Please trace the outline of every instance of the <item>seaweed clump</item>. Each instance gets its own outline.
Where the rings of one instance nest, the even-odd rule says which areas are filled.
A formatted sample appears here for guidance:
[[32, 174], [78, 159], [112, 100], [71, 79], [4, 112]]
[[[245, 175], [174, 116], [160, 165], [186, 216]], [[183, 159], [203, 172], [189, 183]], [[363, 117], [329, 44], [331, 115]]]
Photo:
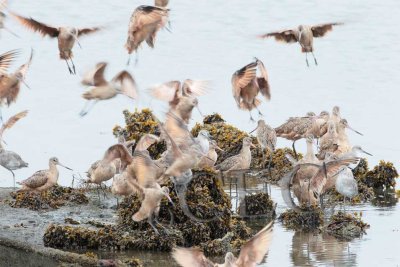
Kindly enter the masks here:
[[318, 207], [310, 206], [312, 207], [307, 207], [303, 208], [300, 212], [290, 209], [284, 212], [280, 215], [278, 219], [282, 222], [284, 226], [290, 229], [297, 230], [303, 230], [310, 231], [318, 229], [319, 227], [323, 225], [323, 214], [322, 210]]
[[394, 188], [396, 184], [396, 180], [395, 179], [399, 177], [399, 176], [397, 171], [392, 162], [386, 162], [382, 160], [381, 160], [377, 166], [375, 166], [373, 170], [368, 171], [363, 179], [362, 179], [365, 184], [370, 187], [377, 188]]
[[[125, 120], [125, 127], [117, 126], [114, 127], [113, 132], [115, 136], [123, 135], [127, 141], [135, 140], [136, 144], [142, 136], [146, 134], [153, 134], [159, 136], [160, 134], [160, 130], [158, 126], [158, 122], [154, 118], [151, 110], [146, 108], [139, 111], [136, 110], [132, 113], [127, 110], [124, 110], [123, 113]], [[158, 142], [149, 147], [149, 151], [151, 156], [156, 159], [166, 150], [166, 142]], [[135, 146], [132, 148], [135, 149]]]
[[64, 187], [56, 185], [50, 189], [40, 194], [33, 192], [11, 192], [10, 195], [14, 200], [9, 203], [11, 207], [16, 208], [27, 208], [33, 210], [47, 209], [49, 208], [56, 209], [61, 207], [69, 203], [78, 204], [87, 204], [88, 200], [83, 189], [76, 189], [69, 187]]
[[276, 205], [272, 200], [267, 193], [261, 192], [259, 193], [246, 195], [239, 205], [238, 214], [251, 217], [256, 216], [265, 216], [269, 220], [275, 217], [276, 215], [275, 211]]
[[359, 237], [366, 233], [366, 229], [369, 228], [369, 225], [361, 220], [361, 214], [348, 214], [341, 212], [336, 213], [338, 214], [333, 215], [330, 222], [326, 228], [326, 232], [338, 238], [348, 240]]

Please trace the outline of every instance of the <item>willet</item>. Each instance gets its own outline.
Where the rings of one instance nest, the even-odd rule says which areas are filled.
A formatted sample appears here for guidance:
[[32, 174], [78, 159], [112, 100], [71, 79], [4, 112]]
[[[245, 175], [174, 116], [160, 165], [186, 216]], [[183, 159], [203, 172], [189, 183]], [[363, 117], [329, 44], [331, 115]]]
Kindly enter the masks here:
[[[84, 107], [80, 113], [80, 116], [85, 116], [94, 106], [97, 102], [103, 100], [107, 100], [113, 98], [119, 94], [122, 94], [132, 99], [137, 99], [137, 87], [135, 81], [132, 76], [128, 71], [122, 71], [115, 75], [115, 77], [109, 82], [105, 80], [104, 75], [104, 70], [107, 64], [108, 63], [98, 63], [95, 69], [87, 73], [82, 81], [82, 83], [86, 85], [91, 85], [90, 89], [81, 96], [87, 100], [88, 100]], [[93, 104], [89, 106], [90, 100], [94, 100]]]
[[45, 170], [41, 170], [36, 172], [30, 177], [20, 182], [16, 182], [23, 187], [16, 192], [27, 191], [42, 192], [49, 189], [55, 185], [56, 185], [58, 180], [59, 174], [57, 167], [57, 165], [61, 166], [67, 169], [72, 170], [72, 169], [63, 165], [59, 162], [58, 158], [54, 157], [49, 159], [49, 169]]
[[310, 51], [314, 59], [316, 65], [318, 65], [317, 61], [314, 55], [313, 40], [316, 37], [322, 37], [328, 32], [332, 30], [334, 26], [338, 25], [342, 25], [344, 23], [328, 23], [324, 24], [321, 24], [309, 26], [310, 25], [300, 25], [295, 29], [284, 30], [277, 32], [273, 32], [261, 35], [258, 37], [263, 38], [274, 37], [275, 40], [284, 42], [288, 43], [292, 43], [299, 42], [302, 49], [302, 53], [306, 53], [306, 62], [308, 67], [309, 65], [307, 55]]
[[172, 204], [172, 200], [169, 196], [169, 191], [168, 187], [162, 187], [156, 182], [153, 187], [146, 188], [141, 186], [134, 180], [128, 179], [128, 183], [137, 189], [140, 194], [144, 196], [140, 209], [131, 218], [136, 222], [143, 221], [141, 220], [147, 219], [148, 222], [157, 234], [159, 234], [159, 232], [153, 223], [154, 215], [157, 219], [160, 209], [160, 203], [163, 197], [167, 197]]
[[252, 144], [252, 141], [250, 137], [245, 137], [243, 140], [242, 148], [239, 154], [230, 157], [226, 159], [222, 162], [217, 165], [216, 164], [216, 169], [221, 171], [222, 172], [227, 172], [235, 170], [246, 170], [250, 168], [251, 160], [252, 159], [250, 147], [256, 148], [254, 147], [256, 146]]
[[128, 28], [128, 37], [125, 46], [128, 51], [129, 55], [128, 66], [130, 62], [130, 55], [137, 50], [144, 40], [151, 48], [155, 48], [154, 47], [155, 38], [157, 33], [160, 29], [165, 27], [168, 21], [169, 11], [167, 8], [160, 7], [142, 5], [137, 7], [131, 16]]
[[345, 211], [345, 207], [346, 197], [350, 199], [350, 202], [352, 198], [358, 194], [358, 186], [356, 181], [354, 178], [353, 173], [348, 167], [344, 166], [342, 167], [341, 167], [337, 174], [336, 182], [335, 187], [337, 192], [339, 192], [344, 198], [344, 209]]
[[210, 146], [207, 155], [202, 157], [199, 162], [198, 161], [197, 167], [202, 169], [207, 168], [213, 168], [218, 157], [218, 155], [216, 151], [216, 149], [222, 151], [224, 151], [219, 147], [218, 147], [217, 143], [215, 140], [211, 140], [210, 142]]
[[215, 266], [226, 267], [255, 267], [256, 265], [261, 263], [269, 249], [272, 237], [272, 226], [273, 222], [271, 222], [245, 243], [242, 247], [238, 258], [235, 257], [231, 251], [225, 254], [225, 262], [222, 264], [217, 264], [206, 258], [202, 251], [197, 248], [184, 248], [178, 247], [173, 249], [172, 256], [179, 265], [183, 267], [211, 267]]
[[[53, 27], [46, 24], [40, 22], [32, 18], [26, 18], [11, 12], [9, 13], [21, 24], [30, 30], [40, 33], [43, 37], [47, 35], [47, 36], [58, 39], [58, 46], [60, 59], [64, 60], [67, 64], [70, 74], [76, 74], [75, 66], [73, 60], [72, 61], [73, 56], [72, 49], [76, 41], [80, 47], [80, 44], [77, 38], [100, 30], [99, 27], [86, 28], [66, 27]], [[68, 60], [70, 60], [72, 65], [72, 70], [69, 65]]]
[[[251, 122], [255, 120], [251, 117], [251, 112], [254, 108], [258, 109], [259, 115], [263, 115], [257, 107], [262, 103], [256, 96], [260, 93], [268, 100], [270, 100], [271, 96], [269, 83], [268, 79], [268, 75], [265, 67], [261, 60], [256, 58], [255, 61], [247, 65], [234, 73], [231, 80], [232, 86], [232, 93], [237, 105], [240, 109], [249, 110]], [[262, 75], [257, 77], [257, 67]]]
[[22, 158], [16, 153], [12, 151], [5, 150], [2, 145], [3, 139], [3, 134], [5, 130], [10, 128], [20, 119], [26, 116], [28, 112], [29, 111], [24, 111], [15, 115], [8, 119], [6, 123], [4, 123], [0, 130], [0, 165], [2, 166], [11, 172], [13, 176], [13, 181], [14, 187], [15, 189], [15, 175], [13, 171], [24, 167], [28, 167], [28, 163], [22, 160]]
[[207, 155], [210, 148], [210, 146], [211, 136], [207, 130], [202, 130], [197, 134], [199, 135], [195, 138], [195, 142], [198, 144], [199, 144], [201, 150], [204, 155]]
[[[21, 65], [13, 74], [8, 74], [2, 70], [7, 68], [16, 54], [15, 50], [3, 54], [0, 58], [1, 62], [0, 73], [0, 104], [6, 103], [9, 107], [11, 103], [16, 102], [20, 89], [22, 83], [26, 85], [29, 88], [25, 81], [26, 74], [31, 64], [33, 56], [33, 50], [31, 50], [30, 58], [27, 63]], [[2, 121], [1, 111], [0, 109], [0, 118]]]

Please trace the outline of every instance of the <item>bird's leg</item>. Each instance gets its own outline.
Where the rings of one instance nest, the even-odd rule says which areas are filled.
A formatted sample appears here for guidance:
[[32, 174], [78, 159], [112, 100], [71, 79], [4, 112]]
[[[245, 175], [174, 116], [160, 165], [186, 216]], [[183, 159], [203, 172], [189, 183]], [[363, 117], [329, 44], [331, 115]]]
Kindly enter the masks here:
[[14, 189], [15, 190], [16, 189], [15, 176], [14, 172], [10, 169], [7, 169], [12, 173], [13, 177]]
[[135, 66], [137, 66], [138, 62], [138, 53], [136, 53], [135, 56]]
[[308, 57], [307, 59], [308, 52], [304, 53], [306, 54], [306, 62], [308, 68], [309, 66]]
[[153, 214], [151, 214], [148, 218], [148, 220], [147, 220], [150, 225], [153, 229], [157, 235], [159, 235], [159, 231], [158, 230], [153, 223]]
[[85, 116], [88, 112], [87, 110], [91, 101], [92, 100], [87, 100], [84, 106], [79, 114], [81, 117]]
[[251, 111], [249, 111], [250, 116], [250, 120], [251, 122], [255, 122], [255, 121], [252, 116]]
[[70, 66], [69, 65], [68, 61], [67, 60], [66, 58], [65, 61], [68, 67], [68, 69], [71, 75], [72, 73], [73, 75], [73, 73]]
[[70, 59], [72, 66], [73, 70], [73, 74], [76, 74], [75, 64], [74, 63], [71, 57]]
[[0, 106], [0, 118], [1, 124], [4, 124], [2, 113], [2, 110]]
[[346, 213], [346, 203], [345, 205], [346, 201], [345, 203], [346, 199], [346, 197], [344, 197], [343, 205], [344, 209], [344, 213]]
[[255, 103], [255, 99], [253, 102], [253, 105], [257, 110], [259, 114], [259, 116], [263, 116], [263, 115]]
[[170, 208], [168, 208], [168, 211], [170, 215], [170, 219], [169, 226], [172, 227], [174, 223], [174, 215]]
[[20, 38], [20, 36], [19, 36], [6, 27], [2, 28], [4, 29], [11, 34], [18, 38]]
[[[273, 181], [273, 177], [271, 168], [273, 157], [273, 152], [271, 149], [270, 154], [271, 152], [270, 156], [268, 168], [271, 181], [272, 179]], [[269, 194], [271, 197], [271, 186], [269, 183]]]
[[318, 63], [314, 54], [313, 51], [311, 52], [314, 59], [315, 65], [318, 65]]
[[[87, 108], [86, 112], [84, 107], [84, 109], [82, 109], [82, 111], [80, 113], [81, 118], [82, 117], [88, 114], [88, 113], [95, 105], [99, 100], [95, 99], [97, 100], [95, 100], [92, 102], [93, 104]], [[89, 103], [87, 103], [91, 101], [88, 101], [85, 106], [88, 106]]]
[[298, 157], [295, 147], [295, 144], [296, 140], [294, 140], [292, 144], [293, 151], [295, 155], [296, 160], [299, 160]]

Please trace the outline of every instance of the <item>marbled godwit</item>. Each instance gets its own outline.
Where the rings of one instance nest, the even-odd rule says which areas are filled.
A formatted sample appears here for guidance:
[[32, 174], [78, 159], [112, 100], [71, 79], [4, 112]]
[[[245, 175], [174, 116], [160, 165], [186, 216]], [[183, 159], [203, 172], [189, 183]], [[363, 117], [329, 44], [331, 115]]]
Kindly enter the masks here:
[[[6, 103], [8, 107], [11, 103], [16, 102], [20, 89], [22, 82], [29, 88], [25, 81], [26, 74], [31, 64], [33, 56], [33, 49], [31, 52], [30, 58], [27, 63], [20, 66], [14, 73], [8, 74], [2, 70], [8, 67], [11, 61], [15, 57], [16, 53], [15, 50], [6, 53], [1, 56], [0, 60], [2, 61], [0, 71], [0, 104]], [[5, 60], [5, 64], [3, 64], [3, 59]], [[0, 116], [2, 121], [1, 114]]]
[[170, 0], [155, 0], [155, 6], [160, 7], [166, 7], [168, 5], [169, 1]]
[[[100, 30], [99, 27], [86, 28], [66, 27], [53, 27], [35, 20], [32, 18], [26, 18], [16, 14], [12, 12], [9, 13], [21, 24], [34, 32], [40, 33], [43, 37], [47, 35], [47, 36], [58, 39], [58, 46], [60, 59], [65, 60], [69, 70], [70, 74], [76, 74], [75, 65], [72, 59], [73, 57], [72, 49], [76, 41], [80, 47], [80, 44], [77, 38], [84, 35], [92, 33]], [[68, 60], [70, 60], [72, 65], [72, 70], [69, 65]]]
[[338, 128], [339, 126], [340, 121], [342, 118], [340, 113], [340, 109], [339, 106], [334, 106], [332, 110], [332, 115], [331, 113], [330, 120], [332, 120], [334, 122], [336, 127]]
[[339, 125], [337, 129], [338, 134], [338, 138], [337, 142], [338, 144], [338, 148], [335, 153], [335, 154], [339, 155], [343, 153], [347, 153], [347, 152], [351, 151], [352, 146], [351, 145], [348, 137], [346, 133], [346, 129], [349, 129], [360, 135], [364, 135], [363, 134], [353, 129], [348, 123], [346, 119], [341, 119], [339, 123]]
[[306, 53], [306, 62], [308, 67], [309, 65], [307, 55], [310, 51], [314, 59], [316, 65], [318, 65], [317, 61], [314, 55], [313, 41], [314, 37], [322, 37], [328, 32], [332, 30], [334, 26], [338, 25], [342, 25], [344, 23], [328, 23], [324, 24], [320, 24], [311, 26], [307, 25], [299, 25], [297, 29], [291, 29], [277, 32], [273, 32], [261, 35], [258, 37], [263, 38], [274, 37], [278, 41], [282, 41], [288, 43], [292, 43], [297, 42], [301, 45], [302, 53]]
[[199, 162], [198, 161], [197, 167], [202, 169], [207, 168], [213, 168], [218, 157], [218, 154], [216, 153], [216, 149], [222, 151], [224, 151], [219, 147], [218, 147], [217, 143], [215, 140], [211, 140], [210, 142], [210, 146], [207, 155], [202, 157]]
[[168, 187], [162, 187], [156, 182], [153, 187], [146, 188], [141, 186], [134, 180], [128, 179], [128, 183], [135, 187], [140, 194], [144, 196], [140, 209], [132, 217], [132, 219], [137, 222], [147, 219], [148, 222], [157, 234], [159, 234], [159, 232], [153, 223], [153, 218], [158, 216], [160, 209], [160, 203], [163, 197], [167, 197], [170, 202], [173, 203], [169, 195], [169, 191]]
[[108, 158], [104, 158], [101, 160], [99, 160], [92, 164], [87, 173], [88, 180], [85, 182], [89, 183], [93, 183], [99, 185], [104, 182], [109, 180], [115, 176], [116, 174], [120, 172], [121, 166], [121, 160], [118, 158], [111, 160], [111, 162]]
[[[99, 101], [103, 100], [107, 100], [113, 98], [119, 94], [122, 94], [130, 98], [135, 99], [137, 98], [137, 87], [135, 81], [132, 76], [128, 71], [122, 71], [115, 75], [115, 77], [109, 82], [105, 80], [104, 75], [104, 70], [108, 63], [98, 63], [95, 69], [86, 74], [82, 82], [82, 83], [86, 85], [91, 85], [90, 89], [81, 96], [87, 100], [88, 100], [85, 106], [80, 113], [80, 116], [85, 116], [94, 105]], [[88, 106], [91, 100], [95, 100], [92, 106]], [[92, 78], [89, 77], [92, 75]]]
[[265, 162], [265, 150], [269, 150], [270, 156], [268, 167], [270, 176], [272, 179], [271, 167], [273, 154], [275, 150], [277, 139], [276, 133], [274, 129], [272, 127], [265, 123], [265, 121], [261, 119], [258, 122], [257, 128], [250, 132], [250, 134], [255, 131], [257, 131], [256, 134], [257, 140], [262, 149], [263, 157], [263, 162]]
[[338, 143], [338, 134], [336, 130], [335, 122], [332, 120], [328, 122], [328, 130], [326, 134], [321, 137], [320, 146], [320, 150], [318, 156], [319, 159], [321, 160], [325, 159], [325, 156], [327, 152], [335, 153], [339, 146]]
[[20, 119], [26, 116], [28, 112], [29, 111], [24, 111], [15, 115], [8, 119], [6, 123], [4, 123], [0, 130], [0, 165], [2, 166], [11, 172], [13, 176], [14, 187], [15, 189], [15, 175], [13, 171], [24, 167], [28, 167], [28, 163], [24, 162], [20, 156], [14, 152], [5, 150], [4, 149], [1, 143], [3, 142], [3, 134], [5, 130], [10, 128]]
[[336, 191], [343, 195], [344, 199], [344, 211], [345, 209], [345, 205], [346, 197], [350, 199], [350, 202], [352, 198], [358, 194], [358, 186], [356, 181], [354, 178], [353, 173], [348, 167], [344, 166], [342, 167], [341, 167], [337, 174], [336, 182], [335, 185]]
[[238, 258], [235, 257], [232, 252], [226, 253], [224, 264], [218, 264], [214, 263], [205, 257], [205, 255], [198, 248], [182, 248], [178, 247], [173, 250], [172, 255], [176, 262], [183, 267], [219, 267], [255, 267], [256, 265], [261, 263], [269, 249], [272, 237], [272, 222], [271, 222], [245, 243], [242, 247]]
[[[251, 121], [255, 121], [254, 120], [251, 115], [251, 110], [254, 108], [258, 109], [259, 115], [263, 115], [258, 108], [261, 103], [257, 96], [260, 92], [269, 101], [271, 97], [270, 89], [267, 72], [264, 65], [260, 60], [256, 58], [255, 61], [249, 64], [237, 71], [232, 75], [232, 90], [233, 96], [237, 104], [240, 109], [244, 109], [249, 111]], [[261, 76], [256, 76], [257, 68], [260, 70]]]
[[131, 152], [132, 152], [132, 148], [136, 143], [136, 141], [135, 140], [127, 141], [126, 140], [123, 134], [122, 134], [118, 136], [118, 143], [123, 145]]
[[242, 148], [239, 154], [230, 157], [226, 159], [222, 162], [220, 164], [216, 165], [216, 169], [221, 171], [223, 172], [227, 172], [235, 170], [245, 170], [250, 168], [251, 160], [252, 159], [251, 154], [250, 147], [256, 148], [254, 147], [256, 146], [252, 144], [252, 141], [250, 137], [245, 137], [243, 140]]
[[27, 191], [42, 192], [52, 187], [57, 184], [59, 173], [57, 167], [57, 165], [61, 166], [67, 169], [72, 170], [71, 168], [65, 166], [59, 162], [58, 158], [54, 157], [49, 159], [49, 170], [41, 170], [36, 172], [30, 177], [20, 182], [17, 182], [17, 184], [22, 185], [22, 188], [18, 190], [18, 192], [23, 191]]
[[328, 129], [328, 123], [330, 116], [329, 112], [325, 111], [321, 111], [318, 117], [313, 125], [311, 130], [309, 133], [313, 135], [316, 138], [317, 142], [317, 146], [319, 142], [319, 138], [320, 138], [327, 133]]
[[168, 21], [169, 11], [168, 9], [162, 7], [148, 6], [142, 5], [137, 7], [131, 16], [128, 28], [128, 37], [125, 46], [128, 51], [129, 55], [128, 66], [130, 62], [130, 55], [137, 50], [144, 40], [151, 48], [155, 48], [154, 47], [155, 38], [157, 33], [160, 29], [165, 27]]
[[276, 136], [287, 139], [293, 141], [292, 146], [294, 152], [297, 160], [298, 159], [297, 154], [295, 147], [295, 142], [300, 139], [304, 137], [312, 132], [315, 125], [316, 125], [316, 121], [317, 117], [314, 112], [308, 112], [305, 117], [291, 117], [283, 124], [275, 128]]

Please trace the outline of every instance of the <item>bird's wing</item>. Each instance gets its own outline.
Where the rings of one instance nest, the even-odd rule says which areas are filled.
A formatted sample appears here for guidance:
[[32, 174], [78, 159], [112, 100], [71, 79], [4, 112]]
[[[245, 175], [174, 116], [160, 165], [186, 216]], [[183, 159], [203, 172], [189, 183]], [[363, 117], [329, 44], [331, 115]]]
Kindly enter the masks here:
[[310, 190], [311, 190], [317, 194], [323, 193], [322, 192], [322, 190], [328, 178], [335, 175], [339, 170], [342, 166], [347, 166], [358, 162], [359, 158], [340, 158], [336, 160], [331, 160], [322, 164], [317, 173], [315, 173], [313, 177], [310, 180]]
[[235, 155], [235, 156], [230, 157], [224, 160], [224, 161], [214, 167], [218, 170], [225, 171], [226, 171], [230, 170], [236, 166], [240, 160], [239, 155]]
[[181, 82], [179, 81], [170, 81], [168, 82], [152, 86], [149, 90], [151, 95], [156, 98], [160, 100], [169, 102], [172, 106], [176, 105], [179, 101], [179, 97], [181, 96]]
[[24, 185], [30, 188], [34, 189], [42, 186], [45, 185], [48, 179], [46, 170], [42, 170], [35, 172], [32, 176], [21, 182], [18, 184]]
[[46, 36], [47, 35], [54, 38], [59, 36], [59, 29], [45, 24], [33, 19], [34, 18], [26, 18], [16, 14], [17, 13], [10, 12], [11, 15], [21, 24], [27, 28], [35, 32], [39, 32], [42, 36]]
[[270, 88], [269, 84], [267, 71], [262, 61], [258, 59], [256, 61], [259, 69], [261, 73], [261, 77], [258, 77], [257, 80], [261, 94], [266, 97], [267, 100], [270, 100], [271, 98]]
[[195, 96], [195, 97], [204, 95], [205, 94], [209, 91], [210, 86], [210, 82], [208, 81], [200, 80], [196, 80], [186, 79], [183, 83], [182, 90], [183, 94], [188, 95]]
[[242, 246], [240, 254], [236, 262], [237, 266], [255, 266], [256, 264], [260, 264], [264, 257], [267, 252], [268, 252], [272, 237], [272, 229], [273, 221], [266, 226], [261, 230], [247, 242]]
[[20, 50], [10, 50], [0, 55], [0, 73], [6, 73], [11, 64], [14, 60], [20, 53]]
[[27, 117], [25, 116], [29, 113], [28, 112], [27, 110], [20, 112], [8, 119], [6, 123], [3, 124], [0, 130], [0, 140], [2, 140], [2, 136], [5, 130], [11, 128], [16, 122], [22, 118]]
[[172, 252], [172, 256], [178, 264], [182, 267], [213, 267], [214, 263], [207, 259], [203, 253], [199, 248], [191, 248], [175, 247]]
[[90, 28], [84, 28], [78, 29], [78, 37], [81, 37], [79, 36], [90, 34], [98, 31], [102, 29], [99, 27], [92, 27]]
[[21, 79], [25, 79], [26, 74], [32, 62], [34, 52], [32, 48], [31, 50], [31, 54], [29, 59], [28, 62], [27, 62], [18, 68], [16, 72], [18, 74], [23, 78]]
[[167, 17], [168, 15], [169, 10], [161, 7], [149, 6], [142, 5], [135, 9], [134, 14], [133, 12], [129, 26], [130, 30], [136, 31], [141, 29], [145, 26], [151, 24], [162, 24], [163, 22], [164, 17]]
[[325, 24], [320, 24], [312, 26], [311, 29], [312, 32], [314, 37], [322, 37], [328, 32], [332, 30], [333, 26], [337, 25], [341, 25], [344, 23], [327, 23]]
[[107, 82], [104, 77], [104, 72], [107, 65], [107, 63], [105, 62], [100, 62], [98, 63], [97, 63], [94, 69], [92, 69], [86, 73], [85, 74], [81, 82], [83, 85], [92, 86], [101, 86], [107, 84]]
[[241, 90], [245, 87], [256, 78], [257, 62], [252, 62], [234, 73], [231, 80], [232, 84], [232, 92], [235, 99], [238, 105], [240, 104], [240, 96]]
[[138, 95], [137, 90], [137, 86], [135, 81], [131, 74], [127, 71], [126, 72], [125, 70], [120, 72], [114, 77], [112, 81], [115, 82], [119, 82], [121, 85], [121, 92], [128, 97], [133, 99], [137, 99]]
[[298, 32], [295, 30], [290, 29], [288, 30], [287, 30], [276, 32], [267, 33], [259, 36], [261, 38], [263, 38], [274, 37], [276, 41], [280, 41], [288, 43], [293, 43], [298, 41]]
[[108, 162], [110, 162], [117, 158], [121, 159], [121, 169], [124, 170], [128, 165], [132, 163], [132, 157], [128, 150], [124, 145], [120, 144], [115, 144], [107, 149], [103, 158], [104, 159]]

